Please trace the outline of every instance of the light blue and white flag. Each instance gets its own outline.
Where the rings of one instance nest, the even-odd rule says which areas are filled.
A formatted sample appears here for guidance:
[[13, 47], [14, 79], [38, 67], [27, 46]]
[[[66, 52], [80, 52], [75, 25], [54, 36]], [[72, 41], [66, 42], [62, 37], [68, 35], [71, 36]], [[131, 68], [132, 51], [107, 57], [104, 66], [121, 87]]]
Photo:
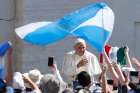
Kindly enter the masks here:
[[11, 48], [12, 44], [10, 41], [7, 41], [0, 43], [0, 57], [6, 56], [5, 55], [9, 48]]
[[90, 44], [94, 47], [100, 52], [101, 52], [105, 44], [108, 40], [112, 32], [114, 23], [114, 16], [113, 12], [106, 4], [101, 2], [101, 3], [92, 4], [86, 7], [80, 9], [71, 13], [66, 15], [63, 17], [59, 19], [54, 22], [39, 22], [26, 25], [22, 27], [17, 28], [16, 31], [16, 32], [20, 38], [24, 39], [24, 40], [33, 44], [40, 45], [44, 45], [49, 44], [55, 42], [64, 38], [68, 35], [71, 34], [77, 37], [80, 37], [84, 39]]
[[72, 34], [76, 35], [74, 36], [80, 37], [84, 39], [92, 46], [98, 50], [98, 52], [102, 52], [102, 49], [103, 51], [104, 46], [109, 39], [113, 30], [114, 22], [114, 14], [112, 10], [104, 3], [96, 3], [98, 4], [93, 5], [95, 4], [89, 6], [86, 8], [79, 11], [82, 16], [80, 16], [76, 19], [81, 20], [82, 20], [84, 21], [80, 23], [80, 20], [79, 22], [80, 24], [78, 26], [73, 29]]
[[57, 24], [53, 22], [47, 22], [43, 21], [45, 22], [39, 22], [31, 23], [15, 29], [17, 35], [22, 39], [30, 43], [37, 45], [46, 45], [57, 41], [62, 39], [70, 33], [68, 32], [64, 29], [62, 28]]

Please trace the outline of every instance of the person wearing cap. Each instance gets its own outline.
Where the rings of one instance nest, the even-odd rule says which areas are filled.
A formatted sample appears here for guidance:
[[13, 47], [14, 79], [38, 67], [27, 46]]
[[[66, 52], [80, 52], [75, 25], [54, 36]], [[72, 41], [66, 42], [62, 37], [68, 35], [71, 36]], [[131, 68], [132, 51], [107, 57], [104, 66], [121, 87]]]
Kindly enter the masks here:
[[[19, 72], [14, 72], [13, 78], [13, 82], [12, 86], [14, 89], [14, 93], [41, 93], [41, 92], [37, 84], [28, 76]], [[29, 84], [28, 85], [30, 86], [30, 89], [25, 86], [25, 82]]]
[[63, 63], [62, 68], [62, 72], [64, 77], [68, 83], [69, 84], [71, 84], [72, 81], [75, 80], [75, 76], [82, 71], [87, 71], [90, 75], [92, 77], [92, 81], [95, 74], [96, 75], [97, 75], [101, 73], [101, 69], [97, 58], [95, 55], [90, 52], [86, 50], [86, 43], [83, 39], [79, 38], [77, 39], [76, 40], [74, 46], [74, 50], [71, 51], [65, 54]]
[[[29, 77], [33, 82], [39, 86], [40, 82], [40, 80], [42, 77], [43, 76], [39, 69], [35, 68], [36, 69], [29, 70], [29, 72], [27, 73], [23, 73], [23, 75]], [[28, 88], [31, 88], [29, 84], [25, 82], [25, 86]]]

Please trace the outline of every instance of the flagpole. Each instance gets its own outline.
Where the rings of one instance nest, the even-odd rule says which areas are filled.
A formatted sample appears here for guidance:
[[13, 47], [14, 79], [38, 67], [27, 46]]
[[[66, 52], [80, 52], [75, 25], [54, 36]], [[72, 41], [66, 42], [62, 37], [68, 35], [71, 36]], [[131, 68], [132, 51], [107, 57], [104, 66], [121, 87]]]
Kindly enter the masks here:
[[[100, 54], [100, 62], [102, 65], [103, 61], [103, 49]], [[101, 23], [102, 21], [102, 26], [104, 29], [104, 25], [103, 12], [103, 7], [102, 9], [102, 13], [101, 18], [102, 16], [101, 20], [102, 18]], [[103, 35], [102, 34], [103, 38], [102, 41], [104, 41], [104, 33], [102, 33]], [[104, 50], [104, 46], [102, 46], [103, 48]]]

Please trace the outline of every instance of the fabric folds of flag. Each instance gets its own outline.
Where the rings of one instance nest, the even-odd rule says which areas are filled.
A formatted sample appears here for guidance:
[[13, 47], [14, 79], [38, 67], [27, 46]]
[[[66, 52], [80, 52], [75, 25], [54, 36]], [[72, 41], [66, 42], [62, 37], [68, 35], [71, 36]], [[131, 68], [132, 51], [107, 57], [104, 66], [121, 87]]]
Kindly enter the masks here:
[[120, 67], [124, 67], [126, 64], [125, 50], [125, 47], [113, 47], [109, 45], [105, 45], [105, 51], [108, 56], [112, 62], [116, 62], [122, 66]]
[[[98, 51], [98, 52], [102, 52], [105, 44], [109, 39], [111, 35], [113, 29], [114, 21], [114, 14], [110, 7], [109, 7], [104, 3], [96, 3], [91, 5], [86, 8], [81, 9], [78, 14], [82, 14], [82, 13], [84, 14], [76, 18], [76, 20], [81, 20], [77, 22], [79, 22], [79, 24], [76, 24], [74, 29], [72, 30], [72, 34], [73, 34], [78, 37], [80, 37], [86, 40], [91, 46], [95, 47]], [[74, 20], [73, 24], [77, 23]]]
[[22, 39], [30, 43], [37, 45], [46, 45], [57, 41], [62, 39], [70, 33], [68, 32], [64, 29], [60, 27], [57, 23], [53, 22], [37, 22], [35, 23], [31, 23], [15, 29], [17, 35]]
[[63, 17], [59, 19], [54, 22], [39, 22], [33, 23], [17, 28], [16, 31], [17, 35], [24, 40], [33, 44], [40, 45], [46, 45], [55, 42], [64, 38], [68, 35], [71, 34], [77, 37], [80, 37], [84, 39], [90, 44], [94, 47], [100, 52], [102, 52], [102, 47], [103, 49], [104, 45], [108, 40], [112, 32], [113, 28], [114, 20], [114, 16], [113, 12], [105, 3], [101, 2], [99, 3], [95, 3], [75, 11], [71, 13], [66, 15]]
[[11, 48], [12, 44], [10, 41], [7, 41], [0, 43], [0, 79], [4, 79], [5, 73], [5, 56], [9, 48]]
[[7, 51], [11, 46], [12, 45], [10, 41], [8, 41], [0, 43], [0, 57], [3, 57], [6, 53]]

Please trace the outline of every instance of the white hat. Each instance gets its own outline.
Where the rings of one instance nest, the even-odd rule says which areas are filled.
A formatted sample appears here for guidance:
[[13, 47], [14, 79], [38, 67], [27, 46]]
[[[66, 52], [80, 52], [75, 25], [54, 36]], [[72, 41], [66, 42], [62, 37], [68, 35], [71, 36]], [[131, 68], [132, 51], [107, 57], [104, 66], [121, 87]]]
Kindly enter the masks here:
[[79, 38], [75, 40], [75, 44], [80, 43], [86, 44], [85, 40], [81, 38]]
[[31, 79], [32, 80], [37, 84], [39, 84], [40, 80], [42, 76], [40, 71], [37, 69], [33, 69], [35, 70], [30, 70], [28, 74]]
[[28, 73], [24, 73], [24, 75], [27, 75], [34, 83], [39, 84], [40, 82], [40, 78], [41, 80], [42, 76], [41, 72], [37, 69], [32, 69], [34, 70], [30, 70]]
[[21, 73], [19, 72], [14, 72], [13, 79], [13, 88], [15, 89], [19, 89], [24, 90], [25, 88], [23, 78]]

